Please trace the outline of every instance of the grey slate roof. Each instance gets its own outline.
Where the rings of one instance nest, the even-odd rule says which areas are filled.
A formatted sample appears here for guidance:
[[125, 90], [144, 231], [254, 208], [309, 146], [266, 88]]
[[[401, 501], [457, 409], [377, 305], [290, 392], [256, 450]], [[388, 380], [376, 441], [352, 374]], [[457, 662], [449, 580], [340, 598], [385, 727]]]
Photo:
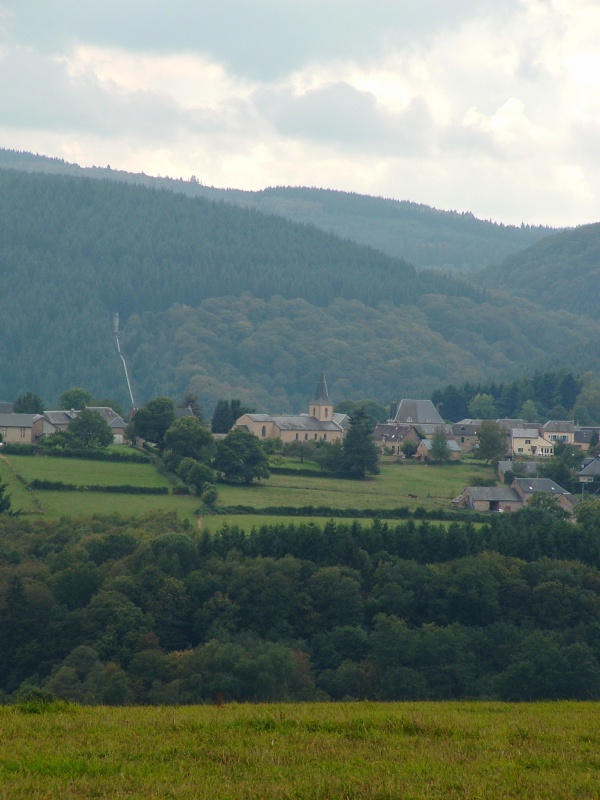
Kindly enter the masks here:
[[40, 415], [35, 414], [15, 413], [0, 413], [0, 427], [5, 428], [13, 427], [26, 428], [31, 428], [33, 424], [34, 419]]
[[125, 428], [126, 424], [122, 417], [115, 412], [111, 407], [92, 407], [86, 406], [86, 408], [99, 414], [107, 423], [112, 428]]
[[324, 370], [322, 370], [320, 380], [316, 390], [315, 395], [312, 401], [313, 403], [324, 404], [330, 404], [330, 401], [326, 382]]
[[456, 436], [463, 435], [472, 436], [477, 435], [482, 423], [482, 420], [468, 419], [463, 420], [452, 424], [452, 434]]
[[578, 473], [579, 477], [592, 477], [600, 474], [600, 456], [597, 456], [591, 461]]
[[590, 444], [592, 434], [596, 431], [600, 432], [600, 428], [583, 428], [575, 431], [574, 436], [574, 442], [578, 444]]
[[544, 423], [542, 427], [544, 431], [560, 433], [570, 433], [574, 432], [574, 423], [570, 421], [558, 420], [551, 420], [545, 423]]
[[513, 438], [521, 438], [536, 439], [540, 436], [538, 428], [514, 428], [510, 431]]
[[542, 492], [555, 495], [566, 494], [570, 494], [568, 491], [552, 480], [548, 478], [514, 478], [513, 485], [517, 485], [523, 494], [532, 494], [538, 492]]
[[496, 420], [496, 421], [501, 428], [506, 430], [510, 430], [514, 428], [526, 428], [526, 421], [522, 419], [504, 418], [500, 418]]
[[411, 431], [414, 432], [414, 428], [410, 424], [406, 425], [386, 424], [377, 424], [373, 432], [373, 435], [376, 441], [403, 442], [406, 437]]
[[423, 424], [427, 423], [440, 424], [445, 423], [431, 400], [423, 400], [403, 399], [400, 403], [395, 417], [394, 422], [414, 423]]
[[273, 422], [280, 430], [303, 431], [325, 431], [340, 431], [340, 425], [333, 420], [325, 421], [319, 420], [315, 417], [306, 414], [294, 415], [281, 415], [281, 416], [262, 414], [248, 414], [248, 417], [255, 422]]
[[517, 466], [525, 471], [526, 475], [533, 477], [537, 474], [538, 466], [539, 466], [538, 462], [533, 461], [518, 461], [514, 462], [510, 460], [503, 460], [498, 462], [498, 471], [506, 472], [514, 470], [516, 464]]
[[508, 487], [485, 487], [469, 486], [463, 491], [463, 495], [469, 495], [472, 500], [477, 501], [504, 502], [513, 502], [522, 503], [521, 499], [516, 491]]
[[[446, 441], [447, 449], [454, 452], [462, 452], [460, 447], [456, 441], [452, 439], [447, 439]], [[423, 445], [428, 451], [431, 450], [432, 444], [432, 440], [428, 439], [425, 439], [421, 441]]]
[[61, 410], [50, 410], [48, 411], [44, 411], [43, 415], [47, 420], [47, 421], [53, 425], [59, 425], [68, 426], [76, 416], [76, 412]]

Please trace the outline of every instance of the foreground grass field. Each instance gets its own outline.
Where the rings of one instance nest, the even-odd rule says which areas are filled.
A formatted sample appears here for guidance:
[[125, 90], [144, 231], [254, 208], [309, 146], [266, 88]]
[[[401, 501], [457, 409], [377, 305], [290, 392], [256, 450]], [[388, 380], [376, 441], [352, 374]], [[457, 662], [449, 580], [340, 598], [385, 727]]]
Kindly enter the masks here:
[[596, 704], [556, 703], [510, 705], [495, 703], [421, 703], [387, 704], [347, 703], [292, 705], [236, 705], [165, 708], [69, 708], [59, 713], [27, 714], [14, 707], [0, 708], [0, 797], [73, 800], [97, 798], [196, 798], [256, 800], [262, 798], [321, 800], [339, 798], [374, 800], [464, 798], [494, 800], [498, 798], [598, 798], [600, 789], [600, 710]]

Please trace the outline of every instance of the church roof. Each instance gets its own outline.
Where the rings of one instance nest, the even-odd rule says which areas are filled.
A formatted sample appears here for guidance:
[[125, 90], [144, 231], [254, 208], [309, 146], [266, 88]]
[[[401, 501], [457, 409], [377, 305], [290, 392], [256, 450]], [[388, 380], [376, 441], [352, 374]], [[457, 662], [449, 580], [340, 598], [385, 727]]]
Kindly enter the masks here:
[[314, 397], [312, 401], [313, 403], [324, 404], [331, 404], [328, 392], [325, 376], [324, 370], [322, 370], [321, 375], [317, 389]]
[[315, 417], [306, 414], [294, 415], [276, 415], [256, 414], [252, 413], [247, 415], [250, 420], [257, 423], [264, 422], [272, 422], [281, 430], [286, 430], [307, 432], [330, 431], [339, 431], [340, 427], [344, 427], [343, 422], [337, 422], [333, 420], [319, 420]]

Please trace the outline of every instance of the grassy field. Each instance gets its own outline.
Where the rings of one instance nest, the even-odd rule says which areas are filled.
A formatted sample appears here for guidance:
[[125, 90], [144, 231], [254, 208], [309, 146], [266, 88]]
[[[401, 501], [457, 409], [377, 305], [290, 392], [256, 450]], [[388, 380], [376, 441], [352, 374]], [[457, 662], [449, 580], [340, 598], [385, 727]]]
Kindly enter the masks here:
[[28, 483], [34, 479], [60, 481], [67, 484], [84, 485], [106, 485], [113, 486], [123, 484], [152, 487], [170, 487], [168, 480], [157, 472], [152, 464], [125, 463], [41, 456], [19, 456], [11, 455], [7, 458], [16, 470]]
[[[440, 466], [400, 463], [383, 463], [380, 475], [364, 481], [352, 481], [318, 476], [272, 475], [269, 480], [248, 486], [219, 484], [219, 506], [245, 505], [260, 509], [276, 506], [325, 506], [330, 508], [385, 509], [407, 507], [413, 511], [418, 505], [430, 510], [451, 508], [451, 501], [471, 480], [472, 476], [493, 477], [492, 468], [475, 462]], [[80, 485], [114, 485], [125, 484], [150, 487], [169, 486], [169, 482], [150, 465], [44, 457], [11, 455], [5, 460], [0, 460], [0, 479], [8, 483], [14, 509], [21, 509], [28, 513], [42, 513], [52, 518], [117, 512], [130, 515], [138, 515], [158, 510], [177, 511], [183, 519], [194, 520], [199, 501], [193, 496], [122, 495], [103, 493], [28, 491], [16, 477], [15, 472], [28, 482], [35, 479], [45, 479]], [[262, 515], [247, 519], [237, 517], [207, 517], [212, 531], [226, 520], [248, 529], [267, 521], [274, 522], [281, 518]], [[288, 523], [298, 518], [284, 517]]]
[[386, 509], [406, 506], [410, 508], [421, 506], [427, 509], [450, 508], [451, 500], [460, 493], [475, 475], [488, 478], [494, 477], [492, 468], [475, 462], [439, 466], [401, 463], [382, 464], [380, 475], [364, 481], [354, 481], [324, 477], [273, 475], [265, 482], [248, 486], [219, 485], [219, 505], [249, 505], [259, 509], [271, 506], [329, 506], [333, 508], [377, 508]]
[[437, 799], [488, 800], [521, 798], [590, 800], [600, 795], [600, 715], [596, 703], [549, 703], [513, 705], [494, 703], [416, 703], [394, 704], [343, 703], [292, 705], [237, 705], [165, 708], [92, 708], [68, 707], [63, 711], [39, 714], [25, 713], [16, 707], [0, 707], [0, 797], [15, 800], [87, 800], [93, 798], [152, 798], [273, 800], [343, 798], [358, 800]]

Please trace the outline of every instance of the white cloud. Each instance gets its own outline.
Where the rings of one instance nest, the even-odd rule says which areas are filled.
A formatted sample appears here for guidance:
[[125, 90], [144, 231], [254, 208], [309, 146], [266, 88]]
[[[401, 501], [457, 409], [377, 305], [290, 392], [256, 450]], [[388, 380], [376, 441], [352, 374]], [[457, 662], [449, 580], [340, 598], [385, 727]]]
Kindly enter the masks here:
[[183, 177], [196, 173], [205, 183], [258, 189], [270, 184], [308, 184], [399, 197], [503, 220], [574, 224], [600, 218], [600, 175], [597, 139], [600, 128], [600, 6], [591, 0], [459, 0], [451, 5], [443, 0], [375, 0], [367, 6], [363, 0], [255, 0], [203, 0], [103, 0], [9, 0], [0, 1], [0, 145], [41, 152], [80, 162]]

